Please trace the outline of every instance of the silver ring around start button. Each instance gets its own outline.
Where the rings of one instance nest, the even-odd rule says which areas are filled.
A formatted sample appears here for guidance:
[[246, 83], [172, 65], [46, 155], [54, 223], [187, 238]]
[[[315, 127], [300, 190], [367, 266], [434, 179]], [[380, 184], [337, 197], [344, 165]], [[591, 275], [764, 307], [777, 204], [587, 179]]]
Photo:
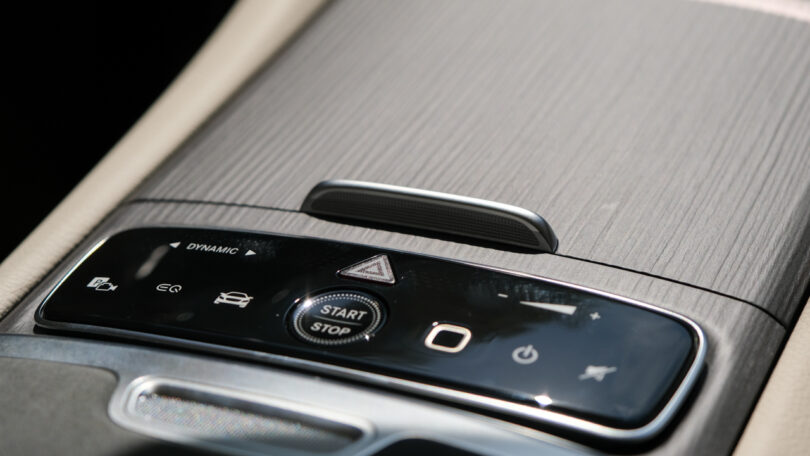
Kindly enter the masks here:
[[[366, 293], [354, 291], [339, 290], [325, 293], [304, 299], [295, 309], [291, 316], [291, 325], [296, 336], [305, 341], [313, 344], [330, 346], [341, 345], [368, 339], [379, 327], [383, 320], [383, 308], [379, 301]], [[342, 338], [328, 338], [318, 337], [310, 333], [308, 329], [304, 327], [303, 320], [308, 316], [311, 309], [326, 305], [331, 302], [348, 301], [354, 304], [359, 304], [367, 308], [372, 320], [360, 331]]]

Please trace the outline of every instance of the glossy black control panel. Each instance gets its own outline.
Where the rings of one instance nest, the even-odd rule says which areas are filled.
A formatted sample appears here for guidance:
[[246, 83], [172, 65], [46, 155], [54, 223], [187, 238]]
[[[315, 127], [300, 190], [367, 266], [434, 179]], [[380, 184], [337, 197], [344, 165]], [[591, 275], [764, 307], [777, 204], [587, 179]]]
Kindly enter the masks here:
[[608, 295], [550, 281], [418, 255], [330, 241], [240, 232], [171, 228], [149, 228], [121, 232], [99, 245], [61, 282], [40, 307], [36, 320], [42, 326], [150, 339], [170, 343], [204, 342], [203, 349], [219, 346], [235, 348], [234, 353], [266, 353], [306, 360], [310, 368], [322, 367], [371, 381], [481, 406], [488, 409], [608, 436], [622, 437], [622, 430], [647, 430], [641, 438], [658, 431], [694, 381], [704, 347], [699, 327], [679, 317]]

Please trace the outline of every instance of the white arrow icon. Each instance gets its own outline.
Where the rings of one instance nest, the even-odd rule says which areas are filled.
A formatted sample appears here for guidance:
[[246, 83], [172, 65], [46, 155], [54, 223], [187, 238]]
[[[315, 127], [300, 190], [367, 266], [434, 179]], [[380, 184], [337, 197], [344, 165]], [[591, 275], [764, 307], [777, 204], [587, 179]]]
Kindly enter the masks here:
[[248, 250], [245, 254], [245, 256], [249, 256], [256, 255], [256, 254], [257, 253], [252, 250]]
[[175, 243], [170, 243], [169, 246], [173, 248], [176, 248], [180, 246], [181, 242], [173, 242]]

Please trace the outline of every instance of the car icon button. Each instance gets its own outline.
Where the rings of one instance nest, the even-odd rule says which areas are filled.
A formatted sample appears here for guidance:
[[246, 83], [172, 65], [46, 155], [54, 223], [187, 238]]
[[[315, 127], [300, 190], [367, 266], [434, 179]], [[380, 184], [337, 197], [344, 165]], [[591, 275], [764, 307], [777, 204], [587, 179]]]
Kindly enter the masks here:
[[380, 326], [384, 318], [382, 305], [378, 299], [366, 293], [350, 290], [337, 290], [302, 299], [291, 315], [290, 325], [295, 335], [306, 342], [318, 345], [340, 345], [368, 339]]
[[214, 301], [214, 304], [227, 304], [237, 306], [240, 308], [243, 308], [247, 306], [254, 297], [250, 296], [243, 292], [235, 291], [231, 291], [229, 292], [221, 292]]

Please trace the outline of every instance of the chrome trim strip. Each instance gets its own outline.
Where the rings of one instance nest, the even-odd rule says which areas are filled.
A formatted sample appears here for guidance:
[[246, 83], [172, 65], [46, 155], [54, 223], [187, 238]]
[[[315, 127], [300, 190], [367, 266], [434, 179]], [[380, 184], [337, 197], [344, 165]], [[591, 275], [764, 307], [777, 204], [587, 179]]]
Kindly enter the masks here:
[[[94, 252], [110, 238], [113, 234], [98, 243], [62, 277], [39, 306], [35, 314], [36, 323], [46, 328], [57, 329], [131, 339], [151, 343], [159, 342], [166, 345], [270, 363], [276, 365], [339, 377], [458, 403], [464, 405], [472, 405], [488, 411], [536, 421], [606, 439], [630, 443], [648, 440], [662, 431], [687, 399], [689, 393], [698, 380], [704, 364], [707, 350], [705, 333], [694, 321], [677, 313], [635, 300], [591, 288], [526, 273], [464, 261], [385, 248], [380, 249], [442, 260], [545, 282], [605, 297], [661, 314], [680, 321], [692, 329], [697, 345], [693, 361], [671, 398], [655, 418], [643, 426], [631, 429], [616, 428], [554, 412], [463, 391], [327, 364], [280, 355], [128, 330], [82, 324], [46, 320], [42, 316], [43, 307], [65, 280]], [[173, 228], [210, 230], [261, 235], [270, 235], [302, 239], [324, 240], [354, 245], [363, 245], [314, 237], [212, 227], [173, 226]], [[120, 231], [148, 228], [172, 228], [168, 226], [144, 226]]]
[[594, 449], [554, 435], [466, 410], [458, 410], [449, 405], [407, 395], [393, 394], [388, 390], [376, 388], [358, 388], [358, 384], [264, 364], [218, 357], [203, 353], [192, 353], [167, 347], [147, 346], [117, 341], [49, 335], [0, 334], [0, 358], [27, 359], [105, 369], [119, 378], [106, 409], [115, 422], [114, 414], [122, 414], [126, 387], [137, 378], [158, 377], [220, 386], [227, 389], [274, 398], [290, 398], [306, 406], [359, 418], [373, 425], [375, 433], [372, 440], [363, 448], [350, 447], [329, 456], [372, 456], [393, 443], [406, 439], [426, 439], [482, 455], [578, 456], [603, 454]]
[[[296, 455], [308, 455], [312, 452], [277, 446], [268, 443], [243, 446], [232, 440], [210, 440], [190, 432], [186, 433], [170, 429], [159, 423], [151, 423], [136, 412], [136, 402], [141, 394], [156, 393], [165, 388], [172, 388], [201, 394], [204, 399], [190, 398], [186, 400], [206, 403], [205, 397], [234, 399], [261, 407], [276, 409], [315, 420], [324, 422], [324, 427], [338, 427], [353, 428], [359, 434], [358, 438], [339, 450], [333, 451], [343, 454], [353, 454], [373, 440], [375, 436], [374, 427], [368, 422], [352, 417], [273, 397], [178, 379], [149, 375], [139, 377], [127, 384], [119, 399], [110, 401], [109, 412], [112, 419], [121, 426], [141, 433], [183, 444], [190, 444], [217, 451], [231, 453], [235, 452], [248, 455], [263, 455], [269, 448], [280, 448], [285, 454]], [[212, 399], [211, 404], [225, 407], [227, 404], [216, 404]]]
[[[511, 219], [525, 226], [537, 239], [538, 245], [525, 245], [497, 239], [483, 239], [488, 241], [536, 249], [553, 253], [557, 249], [559, 242], [551, 227], [545, 219], [536, 213], [521, 207], [487, 200], [439, 192], [385, 184], [348, 180], [328, 180], [319, 183], [311, 189], [301, 207], [301, 211], [306, 213], [328, 215], [382, 223], [390, 223], [380, 219], [354, 217], [334, 212], [317, 211], [312, 209], [312, 202], [320, 195], [334, 191], [347, 191], [351, 192], [388, 195], [392, 197], [396, 196], [404, 200], [419, 201], [425, 201]], [[428, 230], [433, 230], [429, 227], [418, 225], [405, 225], [391, 221], [390, 224]], [[449, 232], [460, 236], [475, 237], [463, 232]]]

